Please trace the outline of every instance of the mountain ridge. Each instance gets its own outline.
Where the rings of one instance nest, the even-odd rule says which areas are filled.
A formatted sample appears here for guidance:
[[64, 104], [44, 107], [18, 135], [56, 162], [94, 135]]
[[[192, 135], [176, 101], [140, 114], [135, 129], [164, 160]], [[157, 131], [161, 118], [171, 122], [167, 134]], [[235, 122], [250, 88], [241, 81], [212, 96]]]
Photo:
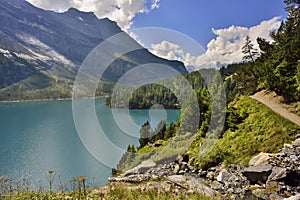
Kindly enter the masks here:
[[[57, 86], [64, 88], [62, 94], [58, 96], [63, 97], [70, 96], [70, 89], [73, 83], [78, 69], [85, 58], [97, 45], [112, 36], [120, 33], [124, 33], [116, 23], [107, 18], [99, 19], [93, 12], [82, 12], [75, 8], [71, 8], [62, 13], [40, 9], [23, 0], [11, 0], [13, 1], [0, 0], [0, 96], [0, 100], [19, 100], [25, 98], [24, 100], [32, 97], [23, 97], [17, 93], [23, 93], [25, 89], [28, 95], [36, 92], [36, 89], [44, 89]], [[188, 73], [182, 62], [176, 61], [170, 61], [151, 54], [148, 50], [141, 47], [140, 50], [134, 51], [116, 59], [109, 67], [102, 77], [102, 81], [115, 82], [124, 74], [129, 70], [137, 66], [148, 63], [158, 63], [167, 65], [175, 69], [180, 73]], [[34, 75], [40, 77], [46, 75], [50, 81], [47, 88], [42, 82], [41, 87], [31, 87], [31, 81], [36, 79], [29, 79]], [[56, 94], [52, 94], [53, 98], [57, 98]], [[39, 82], [33, 83], [38, 86]]]

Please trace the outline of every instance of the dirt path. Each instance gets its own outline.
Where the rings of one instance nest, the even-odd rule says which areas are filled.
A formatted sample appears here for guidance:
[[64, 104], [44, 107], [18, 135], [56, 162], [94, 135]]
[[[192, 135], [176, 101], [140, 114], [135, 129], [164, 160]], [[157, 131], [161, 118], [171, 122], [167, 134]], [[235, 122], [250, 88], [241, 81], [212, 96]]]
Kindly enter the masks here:
[[279, 114], [283, 117], [291, 121], [299, 126], [300, 126], [300, 117], [295, 114], [292, 113], [285, 108], [283, 104], [280, 103], [281, 97], [277, 96], [274, 92], [262, 91], [250, 96], [250, 97], [264, 104], [274, 111], [275, 112]]

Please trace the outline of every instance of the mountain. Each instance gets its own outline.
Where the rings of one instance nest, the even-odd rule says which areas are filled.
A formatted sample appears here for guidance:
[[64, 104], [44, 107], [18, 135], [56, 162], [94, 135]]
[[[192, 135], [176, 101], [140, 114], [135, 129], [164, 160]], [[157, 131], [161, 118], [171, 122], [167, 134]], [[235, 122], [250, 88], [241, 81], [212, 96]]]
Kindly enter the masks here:
[[[62, 98], [69, 97], [71, 88], [78, 69], [85, 58], [97, 45], [106, 39], [114, 35], [123, 32], [116, 23], [106, 18], [102, 19], [98, 19], [92, 12], [82, 12], [72, 7], [67, 11], [63, 13], [58, 13], [41, 9], [34, 6], [24, 0], [0, 0], [0, 100], [11, 100], [41, 98]], [[158, 63], [167, 65], [177, 70], [182, 73], [188, 73], [182, 62], [172, 61], [160, 58], [152, 54], [146, 49], [140, 49], [127, 54], [115, 60], [106, 71], [102, 77], [102, 81], [115, 82], [125, 73], [138, 65], [149, 63]]]

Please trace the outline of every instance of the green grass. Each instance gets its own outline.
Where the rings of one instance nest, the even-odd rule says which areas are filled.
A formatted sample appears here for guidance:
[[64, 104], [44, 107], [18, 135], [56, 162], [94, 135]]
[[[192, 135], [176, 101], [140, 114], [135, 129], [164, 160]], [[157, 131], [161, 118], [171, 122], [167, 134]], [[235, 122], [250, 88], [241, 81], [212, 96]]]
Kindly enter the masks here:
[[205, 195], [197, 193], [198, 194], [185, 194], [181, 193], [177, 194], [169, 192], [162, 193], [155, 190], [147, 191], [141, 191], [141, 189], [137, 189], [133, 190], [132, 189], [128, 190], [126, 186], [126, 185], [122, 187], [123, 186], [118, 185], [118, 187], [110, 187], [109, 192], [101, 195], [101, 199], [123, 200], [181, 200], [185, 199], [194, 200], [214, 200], [215, 198], [205, 196]]
[[[158, 143], [162, 144], [162, 146], [158, 147], [151, 147], [147, 145], [137, 151], [132, 159], [127, 158], [125, 162], [120, 163], [118, 169], [119, 173], [125, 172], [125, 171], [130, 169], [136, 166], [142, 162], [151, 158], [154, 162], [157, 162], [166, 158], [175, 157], [179, 154], [184, 154], [191, 144], [194, 138], [192, 134], [188, 133], [184, 135], [178, 135], [173, 138], [172, 138], [167, 141], [159, 140]], [[151, 156], [155, 152], [156, 155], [152, 157]]]
[[288, 143], [294, 140], [296, 134], [300, 132], [300, 127], [285, 119], [264, 105], [249, 97], [243, 96], [238, 98], [229, 105], [229, 107], [234, 107], [237, 111], [239, 113], [247, 114], [247, 116], [241, 123], [237, 124], [235, 130], [230, 129], [226, 130], [221, 139], [219, 139], [212, 151], [203, 159], [197, 161], [202, 166], [208, 166], [219, 161], [223, 161], [227, 165], [233, 163], [241, 163], [246, 166], [247, 166], [250, 159], [255, 155], [261, 152], [274, 153], [281, 149], [284, 143]]

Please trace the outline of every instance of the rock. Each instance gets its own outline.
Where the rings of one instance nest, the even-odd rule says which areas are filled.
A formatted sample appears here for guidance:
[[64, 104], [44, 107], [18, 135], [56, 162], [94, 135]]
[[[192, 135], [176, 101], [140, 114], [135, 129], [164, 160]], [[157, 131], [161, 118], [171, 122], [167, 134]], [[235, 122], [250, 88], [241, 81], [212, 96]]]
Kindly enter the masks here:
[[211, 197], [215, 197], [215, 191], [211, 188], [206, 185], [202, 184], [199, 184], [199, 185], [196, 189], [197, 192], [200, 193], [201, 193], [207, 196]]
[[124, 177], [129, 176], [135, 174], [142, 174], [149, 170], [150, 169], [155, 167], [156, 165], [156, 163], [151, 160], [147, 160], [145, 161], [144, 161], [139, 165], [125, 172], [122, 176]]
[[204, 170], [205, 171], [199, 171], [199, 177], [206, 177], [208, 172]]
[[107, 179], [111, 182], [118, 182], [135, 183], [141, 183], [141, 182], [150, 180], [151, 176], [149, 175], [130, 175], [126, 177], [111, 177]]
[[231, 176], [230, 172], [229, 174], [228, 171], [226, 169], [222, 169], [220, 173], [219, 174], [216, 179], [217, 179], [217, 181], [224, 183], [226, 181], [228, 181]]
[[271, 174], [272, 170], [272, 166], [269, 164], [260, 164], [262, 165], [255, 166], [251, 166], [247, 168], [244, 169], [242, 173], [243, 173], [243, 175], [247, 177], [248, 180], [252, 183], [265, 183], [267, 180], [269, 175]]
[[207, 179], [212, 180], [214, 179], [215, 173], [213, 172], [208, 172], [206, 176]]
[[264, 197], [266, 192], [265, 189], [258, 188], [258, 189], [253, 190], [252, 193], [256, 198], [261, 199], [266, 199]]
[[272, 168], [272, 171], [268, 178], [268, 181], [274, 181], [281, 180], [287, 177], [287, 170], [285, 168], [277, 167], [276, 166]]
[[299, 147], [300, 145], [300, 138], [298, 138], [293, 142], [292, 143], [293, 147]]
[[297, 195], [289, 197], [290, 198], [286, 198], [283, 200], [300, 200], [300, 194], [297, 194]]
[[289, 144], [284, 144], [284, 146], [282, 150], [283, 153], [288, 154], [292, 154], [293, 152], [293, 145]]
[[272, 193], [269, 197], [270, 200], [283, 200], [284, 198], [284, 197], [275, 193]]
[[182, 162], [180, 165], [180, 170], [185, 171], [188, 169], [188, 164], [186, 162]]
[[211, 184], [211, 188], [215, 190], [222, 190], [223, 189], [223, 185], [220, 183], [216, 181], [215, 181]]
[[174, 168], [173, 173], [177, 175], [178, 173], [179, 175], [180, 168], [178, 164], [176, 164]]
[[260, 152], [262, 153], [260, 153], [256, 156], [252, 158], [249, 162], [249, 166], [256, 166], [260, 165], [264, 163], [267, 163], [270, 158], [270, 155], [272, 154], [266, 153]]
[[177, 173], [180, 175], [184, 175], [185, 173], [185, 171], [183, 170], [181, 170]]
[[189, 161], [189, 156], [185, 154], [181, 154], [183, 155], [178, 155], [175, 162], [178, 164], [182, 164], [180, 163], [184, 162], [188, 163]]
[[166, 178], [174, 182], [178, 182], [178, 183], [186, 181], [186, 176], [180, 175], [173, 175], [169, 176]]
[[299, 139], [300, 138], [300, 134], [297, 134], [295, 137], [295, 139]]

